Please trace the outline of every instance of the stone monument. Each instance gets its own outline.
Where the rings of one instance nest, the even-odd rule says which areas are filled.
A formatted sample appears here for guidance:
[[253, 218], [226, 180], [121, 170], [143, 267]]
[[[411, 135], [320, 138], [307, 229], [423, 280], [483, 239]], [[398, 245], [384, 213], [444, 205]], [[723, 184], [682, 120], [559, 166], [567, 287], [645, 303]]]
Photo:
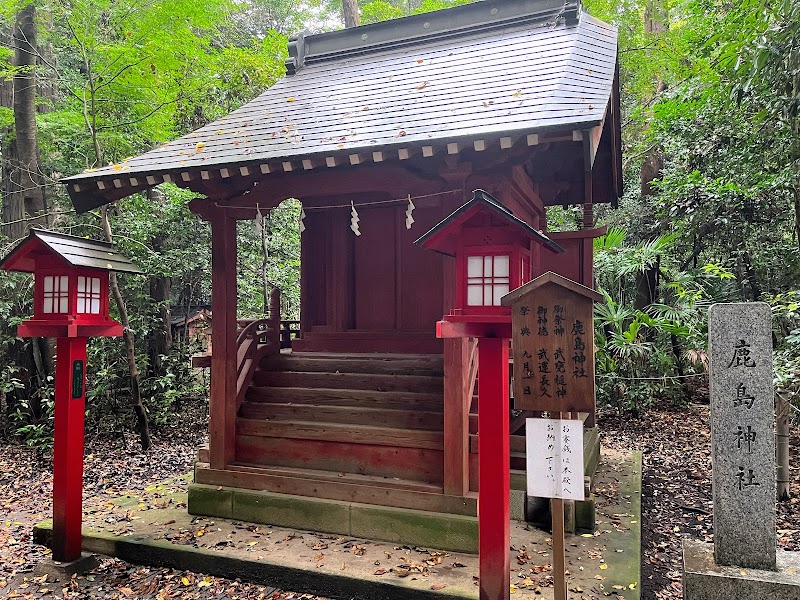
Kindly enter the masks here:
[[714, 600], [742, 597], [800, 600], [800, 556], [776, 550], [776, 502], [774, 402], [770, 305], [763, 303], [715, 304], [709, 311], [709, 345], [714, 515], [714, 545], [686, 541], [684, 545], [684, 597], [688, 600]]

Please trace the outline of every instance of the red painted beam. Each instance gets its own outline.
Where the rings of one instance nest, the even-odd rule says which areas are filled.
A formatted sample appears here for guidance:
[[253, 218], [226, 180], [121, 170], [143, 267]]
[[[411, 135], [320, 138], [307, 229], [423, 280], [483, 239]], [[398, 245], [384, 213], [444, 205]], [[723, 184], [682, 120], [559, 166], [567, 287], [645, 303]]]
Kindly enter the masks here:
[[510, 456], [509, 423], [509, 340], [500, 338], [481, 338], [478, 343], [479, 361], [478, 396], [478, 430], [481, 441], [479, 449], [479, 495], [478, 499], [480, 600], [508, 600], [510, 593], [510, 475], [509, 464]]
[[235, 448], [235, 431], [237, 384], [237, 323], [237, 272], [236, 221], [223, 209], [216, 207], [213, 212], [211, 224], [212, 248], [212, 333], [213, 345], [211, 363], [210, 401], [209, 412], [209, 449], [211, 468], [223, 469], [234, 460]]
[[84, 440], [86, 338], [57, 338], [57, 353], [55, 403], [53, 506], [53, 557], [55, 561], [66, 562], [76, 560], [81, 555], [82, 486]]

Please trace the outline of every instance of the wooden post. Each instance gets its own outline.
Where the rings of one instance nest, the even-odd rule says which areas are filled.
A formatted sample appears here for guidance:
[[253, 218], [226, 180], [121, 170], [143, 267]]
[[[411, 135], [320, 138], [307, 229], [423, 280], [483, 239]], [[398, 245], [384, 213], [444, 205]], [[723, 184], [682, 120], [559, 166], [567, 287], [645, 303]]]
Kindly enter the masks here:
[[509, 383], [508, 376], [509, 340], [500, 338], [480, 338], [478, 345], [480, 374], [478, 380], [479, 482], [478, 514], [479, 524], [479, 570], [480, 600], [507, 600], [510, 594], [510, 466], [509, 407], [508, 399]]
[[57, 352], [55, 401], [53, 466], [54, 470], [53, 487], [53, 559], [60, 562], [69, 562], [77, 559], [81, 556], [82, 488], [84, 437], [86, 347], [86, 337], [57, 338]]
[[778, 501], [788, 501], [790, 498], [790, 446], [789, 442], [790, 434], [789, 426], [790, 410], [790, 404], [782, 394], [775, 394], [776, 410], [776, 460], [777, 468], [776, 472], [777, 488], [777, 497]]
[[564, 500], [561, 498], [553, 498], [551, 501], [552, 525], [552, 550], [553, 554], [552, 565], [552, 569], [554, 584], [554, 600], [567, 600], [567, 595], [565, 569], [565, 530], [564, 523], [565, 519], [564, 508]]
[[[594, 228], [593, 201], [592, 161], [591, 156], [591, 136], [584, 133], [584, 198], [582, 224], [582, 229], [589, 229]], [[597, 410], [596, 407], [596, 395], [592, 400], [592, 407], [586, 420], [584, 427], [589, 428], [595, 427]], [[583, 284], [590, 288], [594, 288], [594, 281], [587, 281]], [[592, 246], [591, 239], [583, 242], [587, 242]]]
[[[552, 571], [554, 583], [554, 600], [567, 600], [567, 591], [565, 569], [566, 562], [565, 549], [565, 523], [564, 498], [551, 498], [551, 505], [552, 531]], [[572, 418], [571, 413], [558, 413], [557, 418], [562, 419]]]
[[443, 448], [444, 472], [444, 493], [448, 495], [463, 496], [469, 491], [469, 407], [470, 399], [465, 397], [468, 393], [465, 387], [465, 379], [468, 375], [469, 366], [469, 337], [444, 339], [444, 444]]
[[235, 424], [237, 404], [237, 367], [236, 363], [237, 349], [237, 325], [236, 321], [237, 305], [236, 220], [227, 215], [223, 207], [214, 207], [211, 221], [212, 239], [212, 332], [213, 348], [212, 352], [209, 421], [209, 460], [212, 469], [223, 469], [233, 461], [235, 452]]
[[281, 293], [279, 288], [273, 288], [270, 294], [269, 313], [269, 326], [270, 330], [268, 336], [271, 345], [270, 354], [279, 354], [282, 346], [281, 317], [280, 308], [281, 310]]

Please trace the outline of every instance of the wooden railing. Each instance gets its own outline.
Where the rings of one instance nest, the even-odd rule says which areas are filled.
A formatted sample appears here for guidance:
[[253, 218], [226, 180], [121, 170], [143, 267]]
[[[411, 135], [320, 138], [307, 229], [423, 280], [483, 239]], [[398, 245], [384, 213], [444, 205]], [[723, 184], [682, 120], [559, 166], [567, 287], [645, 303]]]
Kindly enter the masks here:
[[300, 337], [300, 320], [280, 320], [280, 348], [291, 348], [292, 340]]
[[239, 331], [237, 339], [237, 406], [241, 403], [249, 386], [257, 366], [264, 356], [276, 350], [280, 350], [279, 343], [275, 338], [276, 328], [271, 327], [271, 318], [252, 320], [238, 320]]
[[[281, 348], [280, 291], [276, 289], [270, 295], [270, 317], [258, 319], [241, 319], [236, 321], [237, 325], [236, 355], [237, 375], [236, 397], [238, 406], [242, 401], [256, 369], [261, 360], [267, 355], [279, 353]], [[197, 367], [210, 367], [212, 354], [206, 354], [192, 356], [192, 366]]]
[[237, 339], [237, 383], [236, 390], [237, 410], [243, 399], [251, 382], [255, 371], [262, 358], [270, 354], [278, 354], [281, 348], [280, 331], [280, 292], [277, 288], [272, 290], [270, 297], [269, 317], [255, 320], [237, 320], [237, 325], [239, 329]]

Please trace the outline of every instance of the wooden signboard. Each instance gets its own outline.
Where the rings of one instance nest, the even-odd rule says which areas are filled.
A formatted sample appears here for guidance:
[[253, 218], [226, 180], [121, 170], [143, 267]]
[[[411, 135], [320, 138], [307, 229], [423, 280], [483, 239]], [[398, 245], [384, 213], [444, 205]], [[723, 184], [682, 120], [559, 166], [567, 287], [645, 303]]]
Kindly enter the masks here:
[[512, 307], [512, 322], [514, 362], [514, 408], [518, 410], [561, 412], [593, 412], [595, 403], [593, 310], [593, 301], [603, 301], [602, 294], [552, 272], [547, 272], [503, 297], [503, 305]]

